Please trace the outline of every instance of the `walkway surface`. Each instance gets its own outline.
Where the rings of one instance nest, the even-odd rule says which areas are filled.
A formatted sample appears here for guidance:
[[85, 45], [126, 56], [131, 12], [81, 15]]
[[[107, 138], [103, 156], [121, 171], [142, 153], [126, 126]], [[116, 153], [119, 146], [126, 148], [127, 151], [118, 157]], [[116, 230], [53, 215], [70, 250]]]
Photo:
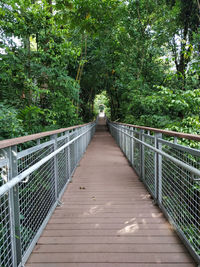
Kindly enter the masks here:
[[95, 135], [88, 149], [74, 175], [72, 182], [68, 187], [62, 199], [63, 205], [57, 208], [38, 242], [25, 267], [137, 267], [189, 267], [196, 266], [179, 239], [157, 207], [153, 205], [152, 200], [150, 196], [140, 181], [112, 137], [107, 131], [103, 120], [101, 119]]

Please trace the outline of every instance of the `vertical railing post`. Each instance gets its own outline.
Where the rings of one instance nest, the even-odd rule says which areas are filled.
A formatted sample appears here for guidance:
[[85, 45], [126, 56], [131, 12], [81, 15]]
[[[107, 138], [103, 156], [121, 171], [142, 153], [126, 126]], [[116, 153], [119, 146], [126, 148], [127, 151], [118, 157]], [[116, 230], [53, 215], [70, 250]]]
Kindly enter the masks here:
[[[86, 134], [84, 134], [84, 152], [86, 148]], [[88, 127], [85, 127], [85, 131], [87, 128]]]
[[[13, 260], [14, 266], [19, 266], [19, 265], [22, 261], [22, 252], [21, 243], [20, 222], [20, 218], [19, 197], [19, 188], [18, 183], [16, 186], [9, 190], [9, 207], [11, 232], [11, 239], [13, 255]], [[8, 180], [12, 180], [12, 178], [18, 175], [17, 156], [17, 146], [13, 146], [8, 148], [7, 147], [6, 151], [9, 161], [9, 173]]]
[[130, 155], [130, 137], [128, 136], [129, 134], [129, 128], [127, 125], [127, 129], [126, 133], [128, 134], [127, 137], [127, 147], [126, 145], [127, 150], [126, 151], [127, 157], [130, 161], [129, 153]]
[[[78, 139], [74, 142], [76, 142], [76, 166], [77, 166], [79, 158], [79, 146], [78, 148], [79, 144], [79, 139]], [[76, 131], [76, 136], [77, 138], [80, 132], [79, 128], [77, 128]]]
[[[79, 155], [78, 158], [79, 162], [81, 158], [81, 151], [82, 151], [81, 147], [82, 149], [81, 144], [81, 138], [83, 137], [80, 137], [79, 140], [79, 144], [78, 148], [79, 146], [78, 151]], [[80, 128], [79, 133], [80, 134], [82, 134], [82, 128]]]
[[120, 133], [119, 128], [116, 132], [116, 128], [115, 131], [116, 133], [117, 131], [118, 143], [119, 148], [120, 146]]
[[125, 126], [122, 126], [123, 134], [123, 151], [125, 154], [125, 150], [126, 140], [125, 137], [126, 139], [125, 130]]
[[[144, 180], [145, 172], [145, 165], [144, 167], [145, 161], [145, 156], [144, 145], [142, 144], [139, 145], [140, 149], [140, 176], [141, 180], [145, 181]], [[139, 135], [139, 139], [144, 142], [144, 130], [141, 130], [140, 128]]]
[[[69, 165], [68, 154], [68, 150], [69, 146], [65, 148], [65, 152], [66, 164], [66, 176], [68, 182], [69, 179]], [[65, 132], [66, 138], [66, 143], [70, 142], [69, 141], [69, 132], [67, 131]]]
[[[65, 153], [67, 153], [68, 167], [68, 180], [71, 181], [71, 157], [70, 159], [71, 155], [70, 150], [71, 150], [71, 146], [70, 144], [67, 148], [67, 152]], [[67, 142], [71, 141], [70, 140], [70, 132], [68, 132]]]
[[[88, 131], [86, 134], [86, 149], [88, 145]], [[87, 129], [87, 128], [86, 127], [86, 129]]]
[[121, 126], [118, 126], [120, 131], [119, 139], [120, 141], [119, 140], [120, 144], [120, 148], [122, 149], [122, 134], [121, 129], [122, 131]]
[[122, 151], [123, 149], [123, 135], [122, 131], [123, 131], [122, 125], [118, 126], [120, 129], [121, 134], [120, 135], [120, 147]]
[[[128, 137], [128, 159], [130, 163], [130, 152], [131, 148], [130, 147], [131, 143], [131, 139], [130, 136], [126, 136]], [[128, 129], [128, 135], [130, 135], [130, 127], [128, 127], [127, 131]]]
[[[132, 166], [134, 166], [135, 162], [134, 163], [135, 153], [135, 141], [132, 137], [132, 143], [133, 149], [132, 147], [133, 155], [132, 162]], [[133, 138], [134, 136], [134, 134], [135, 130], [136, 129], [132, 128], [133, 132], [132, 133]]]
[[[154, 157], [155, 163], [155, 198], [156, 198], [158, 203], [161, 204], [162, 200], [162, 156], [158, 153], [155, 152], [155, 159]], [[162, 134], [160, 133], [156, 133], [155, 136], [155, 148], [162, 150], [162, 144], [163, 143], [159, 142], [159, 138], [162, 138]]]
[[125, 140], [125, 149], [124, 153], [127, 157], [127, 134], [126, 136], [127, 130], [127, 126], [125, 126], [125, 131], [124, 129], [125, 134], [124, 132]]
[[134, 128], [130, 127], [130, 137], [131, 135], [130, 140], [130, 162], [133, 167], [133, 137], [132, 139], [133, 133], [133, 129]]
[[[59, 199], [58, 198], [58, 157], [56, 154], [54, 157], [54, 179], [55, 189], [54, 188], [55, 192], [54, 190], [55, 194], [55, 200]], [[57, 149], [57, 135], [55, 134], [51, 136], [50, 139], [54, 141], [53, 145], [54, 147], [54, 151], [58, 150]]]
[[[81, 138], [81, 157], [83, 155], [84, 151], [84, 134]], [[85, 130], [85, 127], [82, 128], [82, 134]]]
[[121, 125], [119, 126], [121, 131], [120, 142], [120, 147], [122, 151], [123, 149], [123, 131], [122, 133], [123, 129]]
[[122, 126], [123, 134], [123, 152], [125, 152], [125, 132], [124, 134], [125, 130], [125, 128], [126, 127]]
[[40, 139], [37, 139], [36, 141], [37, 145], [40, 145], [41, 141], [40, 143]]

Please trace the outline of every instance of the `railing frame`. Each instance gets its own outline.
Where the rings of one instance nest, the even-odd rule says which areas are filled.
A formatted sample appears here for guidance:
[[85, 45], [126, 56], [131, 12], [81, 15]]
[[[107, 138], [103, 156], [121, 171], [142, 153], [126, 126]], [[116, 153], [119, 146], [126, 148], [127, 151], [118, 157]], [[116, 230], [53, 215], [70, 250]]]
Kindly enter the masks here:
[[[166, 158], [174, 164], [179, 167], [186, 170], [187, 172], [191, 173], [191, 181], [200, 182], [200, 170], [168, 154], [162, 150], [163, 144], [170, 144], [172, 143], [163, 139], [163, 135], [168, 136], [174, 136], [174, 142], [172, 146], [181, 151], [191, 152], [195, 155], [200, 157], [200, 150], [194, 149], [177, 144], [177, 138], [184, 138], [192, 140], [200, 141], [200, 136], [186, 134], [169, 131], [160, 130], [158, 129], [145, 127], [127, 124], [112, 122], [107, 120], [108, 127], [110, 132], [123, 152], [138, 175], [140, 180], [142, 181], [154, 199], [154, 201], [160, 208], [163, 212], [166, 217], [173, 226], [179, 236], [195, 260], [200, 266], [200, 257], [195, 250], [191, 245], [188, 239], [184, 233], [177, 225], [173, 218], [173, 215], [169, 214], [165, 206], [163, 206], [163, 202], [162, 196], [163, 192], [162, 187], [163, 179], [162, 168], [163, 156], [166, 160]], [[154, 153], [154, 187], [155, 191], [153, 194], [146, 183], [144, 175], [145, 161], [145, 148], [147, 148]], [[139, 170], [135, 169], [136, 165], [134, 161], [135, 157], [134, 153], [135, 149], [134, 149], [136, 142], [139, 147], [139, 154], [138, 158], [139, 166]], [[127, 145], [124, 146], [124, 139], [128, 139], [126, 138], [129, 137], [131, 141], [129, 142], [130, 148], [132, 155], [127, 155]], [[145, 142], [145, 136], [153, 140], [154, 145], [151, 145]], [[133, 135], [139, 135], [139, 138], [137, 138]], [[146, 130], [147, 134], [144, 134]]]
[[[2, 141], [0, 143], [0, 171], [4, 166], [6, 169], [7, 180], [0, 188], [0, 199], [8, 194], [8, 199], [9, 207], [5, 207], [9, 209], [8, 215], [9, 219], [9, 229], [7, 229], [8, 233], [10, 236], [11, 248], [10, 265], [6, 265], [12, 267], [19, 267], [24, 265], [32, 251], [43, 230], [48, 222], [53, 212], [58, 205], [60, 205], [60, 200], [66, 188], [71, 181], [73, 174], [94, 134], [97, 121], [91, 123], [44, 133]], [[49, 163], [53, 159], [53, 165], [51, 166], [54, 176], [54, 188], [50, 189], [54, 193], [54, 197], [52, 196], [55, 200], [35, 235], [26, 249], [23, 254], [21, 247], [20, 215], [19, 192], [19, 185], [28, 182], [30, 175], [34, 176], [34, 172], [40, 169], [45, 163]], [[49, 147], [52, 147], [53, 151], [41, 159], [40, 159], [31, 166], [21, 172], [23, 173], [18, 173], [18, 160], [22, 159]], [[62, 171], [65, 173], [65, 179], [66, 181], [60, 192], [58, 192], [58, 156], [61, 152], [67, 160], [64, 163], [66, 169]], [[29, 148], [19, 152], [17, 151], [17, 147], [22, 145], [25, 142], [29, 142], [34, 140], [36, 144]], [[47, 138], [50, 140], [41, 144], [42, 138]], [[60, 147], [58, 147], [58, 142], [62, 142], [66, 142]], [[75, 135], [75, 137], [70, 140], [70, 136]], [[0, 253], [2, 248], [0, 242]], [[1, 264], [1, 253], [0, 255], [0, 266]], [[73, 155], [71, 154], [73, 149]], [[2, 265], [5, 264], [3, 261]]]

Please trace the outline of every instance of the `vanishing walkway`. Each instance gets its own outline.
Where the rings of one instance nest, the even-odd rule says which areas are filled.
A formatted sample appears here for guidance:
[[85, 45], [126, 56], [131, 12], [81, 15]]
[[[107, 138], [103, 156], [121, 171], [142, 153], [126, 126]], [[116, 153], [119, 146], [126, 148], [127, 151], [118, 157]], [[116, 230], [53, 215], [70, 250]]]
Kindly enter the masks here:
[[68, 187], [62, 199], [62, 205], [56, 209], [53, 215], [38, 242], [25, 267], [129, 267], [189, 267], [196, 266], [179, 239], [166, 220], [158, 208], [153, 204], [150, 196], [134, 172], [104, 125], [104, 121], [101, 120], [96, 133], [87, 151], [75, 173], [72, 182]]

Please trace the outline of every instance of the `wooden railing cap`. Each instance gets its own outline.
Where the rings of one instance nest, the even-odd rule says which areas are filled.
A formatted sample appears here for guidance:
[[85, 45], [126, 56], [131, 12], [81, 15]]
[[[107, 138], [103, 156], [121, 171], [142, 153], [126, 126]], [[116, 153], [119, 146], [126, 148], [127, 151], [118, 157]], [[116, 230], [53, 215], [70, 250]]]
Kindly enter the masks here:
[[43, 132], [35, 134], [24, 136], [16, 138], [8, 139], [0, 141], [0, 149], [1, 149], [12, 146], [24, 143], [30, 141], [31, 141], [42, 138], [52, 135], [62, 133], [66, 131], [68, 131], [85, 126], [90, 124], [92, 122], [84, 124], [73, 126], [67, 128], [63, 128], [56, 130]]
[[129, 124], [118, 122], [113, 122], [113, 123], [135, 128], [149, 131], [152, 131], [156, 133], [161, 133], [165, 135], [181, 138], [183, 138], [191, 140], [200, 141], [200, 135], [184, 133], [172, 131], [164, 130], [156, 128], [147, 127], [145, 126], [141, 126]]

